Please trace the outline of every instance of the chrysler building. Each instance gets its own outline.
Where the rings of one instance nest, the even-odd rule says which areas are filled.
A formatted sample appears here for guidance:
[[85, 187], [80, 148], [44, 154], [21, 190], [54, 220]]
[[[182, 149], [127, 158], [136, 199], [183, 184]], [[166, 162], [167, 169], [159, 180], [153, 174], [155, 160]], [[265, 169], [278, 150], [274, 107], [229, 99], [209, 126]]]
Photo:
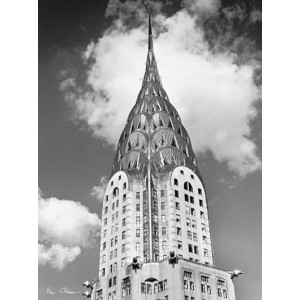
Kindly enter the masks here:
[[160, 79], [154, 54], [151, 20], [149, 13], [148, 50], [145, 73], [141, 89], [128, 117], [125, 127], [120, 137], [112, 168], [112, 173], [105, 192], [103, 203], [99, 273], [99, 280], [90, 284], [91, 291], [87, 296], [94, 300], [151, 300], [236, 300], [232, 278], [242, 272], [236, 270], [231, 272], [215, 267], [206, 191], [189, 135], [181, 122], [180, 116], [170, 101]]

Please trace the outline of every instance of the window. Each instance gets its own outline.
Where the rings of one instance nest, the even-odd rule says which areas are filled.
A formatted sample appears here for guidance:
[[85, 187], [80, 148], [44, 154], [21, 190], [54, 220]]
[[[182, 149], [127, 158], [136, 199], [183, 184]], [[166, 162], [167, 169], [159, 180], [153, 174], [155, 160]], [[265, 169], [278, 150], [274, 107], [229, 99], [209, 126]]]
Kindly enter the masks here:
[[194, 252], [195, 254], [199, 254], [198, 246], [194, 246]]
[[136, 204], [136, 211], [139, 212], [140, 210], [140, 204]]
[[162, 222], [165, 222], [166, 220], [166, 219], [165, 215], [162, 215], [161, 218]]
[[158, 227], [155, 226], [154, 229], [154, 236], [157, 236], [158, 234]]
[[123, 231], [122, 234], [122, 240], [126, 239], [125, 238], [125, 231]]
[[180, 170], [180, 174], [184, 175], [184, 171], [182, 170]]
[[125, 265], [125, 258], [122, 258], [121, 263], [121, 264], [122, 269]]
[[175, 206], [177, 210], [180, 210], [180, 206], [179, 202], [175, 202]]
[[121, 180], [121, 175], [119, 175], [118, 180]]
[[112, 214], [112, 223], [114, 220], [114, 214]]
[[119, 205], [119, 200], [117, 200], [116, 203], [116, 207], [120, 206]]
[[123, 215], [126, 211], [126, 205], [124, 205], [122, 209]]
[[204, 212], [202, 211], [200, 211], [200, 216], [203, 220], [204, 218]]
[[114, 239], [112, 237], [111, 242], [111, 246], [115, 245], [114, 244]]
[[105, 268], [102, 268], [102, 276], [105, 276]]
[[115, 203], [113, 203], [112, 205], [112, 209], [113, 211], [115, 207]]
[[115, 246], [117, 244], [118, 240], [118, 236], [115, 236]]
[[167, 288], [167, 280], [164, 280], [164, 290], [168, 289]]
[[117, 262], [115, 262], [114, 265], [114, 271], [118, 270], [117, 269]]
[[187, 289], [188, 289], [188, 280], [184, 280], [184, 288]]
[[201, 276], [201, 281], [208, 283], [209, 281], [209, 277], [202, 275]]
[[191, 208], [191, 215], [194, 215], [195, 217], [195, 209], [193, 208]]
[[147, 284], [147, 294], [152, 294], [152, 288], [151, 284]]
[[182, 241], [179, 241], [178, 239], [178, 249], [182, 250]]
[[192, 192], [193, 192], [193, 190], [192, 186], [190, 182], [185, 182], [184, 185], [184, 189], [189, 191]]
[[177, 235], [181, 236], [182, 235], [181, 230], [181, 228], [179, 227], [177, 227]]
[[116, 276], [114, 276], [113, 279], [113, 286], [117, 285], [116, 284]]
[[107, 230], [105, 229], [103, 233], [103, 237], [104, 239], [107, 235]]
[[124, 194], [123, 197], [123, 202], [127, 201], [126, 200], [126, 194]]
[[116, 300], [116, 291], [113, 291], [112, 294], [112, 300]]
[[140, 237], [140, 229], [136, 229], [136, 237]]
[[201, 225], [202, 231], [206, 231], [206, 225], [203, 223], [201, 223]]
[[192, 239], [192, 235], [191, 231], [187, 231], [188, 239]]
[[208, 249], [204, 249], [204, 256], [207, 257], [208, 257]]
[[146, 293], [146, 284], [145, 283], [141, 283], [141, 293]]
[[140, 199], [140, 192], [136, 192], [136, 199]]
[[198, 189], [198, 194], [201, 195], [202, 195], [202, 191], [199, 187]]
[[162, 249], [165, 250], [166, 250], [167, 246], [167, 245], [166, 241], [163, 241], [162, 244]]
[[138, 241], [136, 244], [136, 251], [140, 251], [140, 243]]
[[207, 286], [207, 293], [210, 294], [211, 294], [211, 288], [208, 284]]
[[194, 175], [192, 173], [191, 175], [191, 179], [194, 179]]
[[107, 214], [108, 210], [108, 205], [107, 207], [106, 205], [104, 214]]
[[115, 232], [119, 231], [118, 230], [118, 223], [116, 223], [115, 228]]
[[123, 183], [123, 189], [126, 189], [126, 183]]
[[140, 216], [137, 216], [136, 219], [136, 225], [140, 225]]
[[154, 222], [158, 222], [158, 218], [157, 214], [154, 214], [153, 219]]
[[227, 292], [224, 288], [223, 290], [223, 294], [224, 298], [227, 298]]
[[113, 181], [111, 181], [111, 186], [113, 186]]
[[203, 207], [203, 200], [199, 200], [199, 206]]
[[111, 251], [110, 254], [110, 259], [113, 259], [113, 251]]
[[126, 218], [123, 218], [122, 221], [122, 226], [125, 226], [126, 222]]
[[114, 226], [112, 226], [111, 229], [111, 234], [115, 233], [114, 232]]
[[175, 191], [175, 197], [178, 198], [179, 198], [179, 193], [176, 189]]
[[190, 244], [188, 244], [188, 249], [190, 253], [193, 253], [193, 246]]
[[203, 241], [206, 245], [207, 243], [207, 237], [205, 236], [203, 236]]
[[197, 234], [198, 233], [193, 233], [193, 239], [194, 241], [198, 241]]
[[161, 191], [161, 197], [164, 197], [164, 192], [166, 191], [162, 190]]
[[161, 210], [165, 210], [165, 202], [161, 202]]
[[110, 265], [110, 273], [112, 273], [113, 269], [113, 267], [114, 266]]
[[105, 250], [106, 248], [106, 242], [104, 242], [103, 245], [102, 249]]
[[102, 263], [105, 263], [106, 261], [106, 255], [105, 253], [102, 257]]
[[191, 221], [188, 217], [186, 220], [186, 224], [189, 228], [191, 225]]
[[194, 290], [194, 282], [190, 281], [190, 290]]
[[166, 227], [162, 227], [162, 235], [166, 235]]
[[197, 228], [196, 223], [195, 219], [194, 221], [193, 219], [191, 223], [192, 227], [193, 228]]
[[178, 186], [178, 179], [174, 178], [174, 185]]
[[126, 252], [125, 251], [125, 244], [122, 244], [122, 253]]
[[[110, 278], [109, 281], [109, 287], [112, 287], [112, 278]], [[109, 294], [109, 299], [111, 296], [110, 295], [112, 294]]]
[[181, 219], [180, 215], [176, 214], [176, 222], [181, 223]]
[[186, 194], [184, 194], [185, 201], [189, 202], [189, 196]]
[[218, 296], [221, 297], [222, 297], [222, 292], [221, 288], [218, 288]]
[[105, 200], [105, 202], [108, 202], [108, 195], [106, 195]]
[[117, 249], [115, 249], [114, 252], [114, 256], [116, 259], [117, 255]]
[[192, 196], [190, 196], [190, 203], [194, 204], [194, 197]]
[[158, 292], [158, 283], [154, 283], [154, 294]]
[[119, 195], [119, 190], [116, 186], [116, 188], [114, 188], [113, 193], [114, 198], [115, 197]]
[[206, 287], [204, 284], [201, 284], [201, 292], [204, 293], [206, 292], [205, 286]]
[[188, 213], [190, 213], [190, 208], [191, 207], [187, 206], [185, 208], [186, 213], [190, 214]]

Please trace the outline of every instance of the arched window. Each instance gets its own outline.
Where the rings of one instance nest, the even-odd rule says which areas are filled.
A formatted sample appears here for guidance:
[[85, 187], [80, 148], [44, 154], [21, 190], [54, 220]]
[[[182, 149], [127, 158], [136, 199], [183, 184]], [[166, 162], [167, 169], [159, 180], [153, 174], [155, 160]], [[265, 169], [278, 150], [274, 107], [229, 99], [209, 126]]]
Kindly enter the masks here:
[[113, 195], [114, 197], [119, 195], [119, 190], [116, 186], [116, 188], [114, 188], [113, 193]]
[[184, 189], [189, 191], [192, 192], [193, 192], [193, 189], [191, 184], [192, 183], [186, 182], [184, 184]]

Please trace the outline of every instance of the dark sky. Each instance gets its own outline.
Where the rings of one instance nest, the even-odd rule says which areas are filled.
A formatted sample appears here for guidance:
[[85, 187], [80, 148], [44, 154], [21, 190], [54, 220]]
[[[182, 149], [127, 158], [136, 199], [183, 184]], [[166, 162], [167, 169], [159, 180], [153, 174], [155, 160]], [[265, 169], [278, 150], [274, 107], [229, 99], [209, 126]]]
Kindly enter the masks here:
[[[78, 201], [100, 216], [102, 207], [90, 194], [92, 187], [98, 184], [100, 177], [110, 174], [114, 152], [113, 148], [104, 144], [102, 140], [94, 138], [86, 129], [70, 120], [70, 111], [59, 88], [62, 70], [67, 70], [80, 75], [85, 69], [80, 62], [81, 53], [92, 40], [96, 41], [111, 24], [112, 18], [104, 18], [108, 1], [48, 0], [39, 0], [39, 7], [39, 186], [45, 198], [53, 197]], [[229, 270], [235, 268], [243, 270], [245, 274], [235, 280], [236, 295], [238, 300], [261, 300], [261, 170], [248, 174], [244, 179], [236, 180], [234, 174], [228, 170], [227, 164], [216, 161], [210, 153], [197, 156], [209, 196], [209, 205], [216, 266]], [[65, 294], [47, 295], [46, 290], [49, 286], [54, 292], [65, 286], [74, 291], [81, 291], [81, 282], [98, 276], [99, 246], [89, 249], [84, 249], [77, 259], [60, 271], [44, 266], [39, 266], [39, 299], [81, 299], [80, 294]], [[242, 22], [232, 23], [237, 35], [246, 36], [255, 43], [255, 47], [259, 49], [261, 45], [261, 23], [251, 27], [244, 26]], [[261, 120], [260, 103], [259, 112], [252, 125], [252, 135], [258, 147], [258, 154], [261, 155]], [[222, 7], [227, 7], [243, 2], [246, 10], [261, 9], [261, 1], [222, 1]], [[220, 178], [226, 178], [234, 187], [229, 189], [229, 184], [220, 182]], [[173, 11], [174, 13], [180, 5], [180, 1], [175, 1]], [[214, 31], [214, 26], [208, 22], [207, 26]], [[172, 14], [172, 9], [168, 7], [167, 13]]]

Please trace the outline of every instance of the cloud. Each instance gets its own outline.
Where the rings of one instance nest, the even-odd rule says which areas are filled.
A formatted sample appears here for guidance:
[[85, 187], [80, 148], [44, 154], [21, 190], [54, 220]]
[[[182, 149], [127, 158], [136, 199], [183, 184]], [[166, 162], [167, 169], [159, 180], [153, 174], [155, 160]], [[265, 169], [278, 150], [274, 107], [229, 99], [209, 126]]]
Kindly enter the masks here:
[[39, 264], [44, 266], [48, 264], [49, 265], [53, 268], [57, 269], [60, 271], [69, 263], [73, 262], [76, 258], [81, 252], [81, 248], [79, 246], [71, 247], [66, 247], [59, 244], [54, 244], [49, 247], [47, 247], [43, 244], [39, 244], [38, 247], [38, 258]]
[[[196, 153], [212, 152], [216, 160], [227, 163], [228, 167], [242, 177], [260, 168], [262, 164], [256, 153], [256, 146], [251, 137], [250, 122], [258, 115], [255, 106], [260, 97], [260, 88], [255, 81], [256, 72], [260, 65], [259, 53], [244, 37], [236, 36], [236, 32], [229, 33], [225, 41], [219, 31], [211, 31], [198, 23], [199, 14], [191, 14], [189, 9], [185, 8], [170, 17], [158, 15], [153, 20], [161, 34], [155, 38], [154, 48], [162, 81], [172, 103], [178, 111], [183, 123], [191, 137], [193, 148]], [[78, 83], [75, 78], [69, 78], [69, 88], [65, 88], [65, 99], [71, 108], [73, 120], [85, 125], [96, 137], [115, 147], [130, 111], [136, 100], [141, 84], [140, 80], [144, 73], [147, 45], [147, 23], [129, 29], [119, 18], [104, 34], [99, 40], [88, 45], [83, 57], [89, 68], [84, 86]], [[219, 1], [212, 1], [207, 10], [215, 14], [219, 7]], [[194, 1], [190, 5], [204, 6], [207, 1]], [[216, 37], [213, 45], [208, 37]], [[238, 18], [243, 13], [240, 11], [236, 14]], [[228, 47], [223, 46], [230, 43]]]
[[97, 215], [89, 212], [87, 208], [78, 202], [76, 202], [69, 200], [60, 200], [53, 197], [46, 199], [42, 198], [41, 193], [39, 191], [38, 212], [39, 244], [39, 264], [44, 265], [48, 264], [52, 267], [61, 270], [69, 263], [71, 263], [81, 252], [81, 248], [93, 247], [95, 244], [100, 234], [100, 228], [101, 222]]
[[218, 13], [219, 9], [221, 6], [221, 1], [219, 0], [183, 0], [183, 5], [189, 12], [193, 14], [196, 14], [201, 17], [203, 21], [203, 17], [208, 17], [212, 15], [216, 15]]
[[108, 183], [109, 179], [107, 176], [104, 176], [100, 178], [100, 180], [99, 185], [93, 187], [91, 191], [91, 195], [99, 200], [99, 202], [102, 202], [104, 197], [106, 187]]

